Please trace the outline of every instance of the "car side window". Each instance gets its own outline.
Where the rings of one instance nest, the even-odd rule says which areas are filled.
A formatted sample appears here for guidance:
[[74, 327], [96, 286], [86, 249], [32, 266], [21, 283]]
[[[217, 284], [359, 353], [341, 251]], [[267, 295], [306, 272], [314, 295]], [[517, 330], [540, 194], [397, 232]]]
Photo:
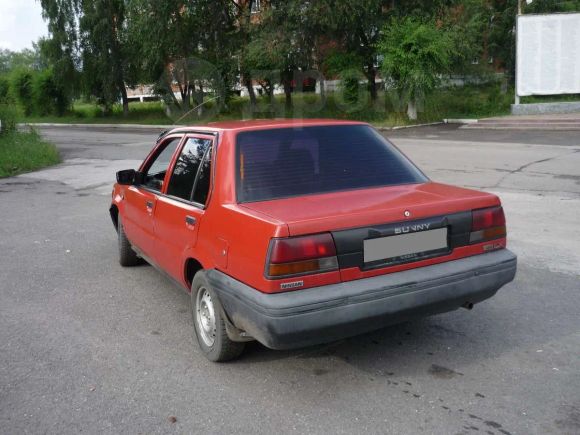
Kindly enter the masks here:
[[210, 147], [207, 152], [203, 161], [200, 167], [198, 178], [196, 184], [193, 198], [194, 202], [204, 205], [206, 205], [207, 200], [210, 188], [211, 170], [211, 158], [212, 148]]
[[145, 172], [143, 184], [147, 187], [161, 192], [163, 185], [163, 181], [173, 155], [181, 139], [180, 136], [167, 141], [165, 146], [157, 155], [149, 166], [149, 167]]
[[[168, 195], [174, 196], [188, 201], [192, 201], [194, 187], [197, 179], [199, 184], [199, 175], [200, 169], [206, 166], [204, 159], [208, 153], [212, 143], [212, 139], [198, 138], [188, 138], [176, 162], [169, 184], [167, 191]], [[209, 185], [209, 178], [206, 174], [201, 182]], [[195, 194], [194, 202], [199, 202]], [[200, 175], [206, 171], [202, 170]], [[201, 204], [205, 204], [205, 200]]]

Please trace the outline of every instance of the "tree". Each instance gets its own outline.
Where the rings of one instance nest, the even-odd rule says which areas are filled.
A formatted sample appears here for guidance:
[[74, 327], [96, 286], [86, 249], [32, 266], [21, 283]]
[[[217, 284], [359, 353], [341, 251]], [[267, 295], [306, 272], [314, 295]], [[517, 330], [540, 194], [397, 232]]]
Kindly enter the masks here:
[[105, 110], [110, 110], [111, 105], [121, 96], [124, 114], [128, 115], [128, 102], [126, 86], [130, 80], [132, 48], [126, 44], [126, 0], [41, 0], [43, 15], [48, 22], [49, 37], [40, 41], [40, 48], [52, 67], [57, 81], [68, 87], [80, 81], [86, 91], [97, 96], [99, 101], [105, 106]]
[[45, 67], [42, 60], [38, 44], [33, 44], [33, 49], [26, 48], [22, 50], [14, 52], [7, 49], [0, 49], [0, 73], [8, 73], [15, 69], [23, 68], [33, 70], [39, 70]]
[[370, 96], [373, 101], [377, 99], [376, 74], [377, 54], [376, 47], [380, 37], [380, 31], [388, 17], [387, 13], [394, 2], [387, 0], [359, 0], [355, 2], [348, 0], [326, 0], [318, 2], [307, 2], [310, 15], [318, 17], [318, 27], [323, 35], [333, 36], [346, 53], [357, 56], [361, 63], [359, 67], [367, 79]]
[[492, 8], [492, 20], [490, 28], [489, 41], [489, 50], [491, 55], [501, 60], [502, 64], [513, 81], [515, 76], [515, 19], [517, 11], [517, 0], [494, 0], [491, 2]]
[[[157, 1], [153, 0], [132, 0], [129, 5], [130, 11], [130, 17], [128, 30], [130, 43], [136, 47], [142, 73], [141, 78], [148, 82], [153, 83], [158, 82], [161, 76], [166, 78], [160, 82], [160, 91], [165, 91], [167, 97], [175, 105], [186, 111], [191, 105], [192, 86], [190, 82], [189, 65], [186, 59], [196, 53], [198, 42], [197, 24], [192, 2], [180, 0]], [[173, 95], [172, 86], [173, 82], [177, 83], [181, 98], [181, 104]]]
[[[227, 100], [227, 89], [234, 84], [236, 73], [232, 34], [234, 27], [233, 9], [229, 6], [229, 0], [198, 0], [194, 2], [182, 0], [170, 0], [161, 2], [153, 0], [132, 0], [129, 4], [128, 29], [130, 45], [136, 48], [141, 73], [140, 79], [149, 83], [157, 83], [158, 91], [170, 105], [185, 113], [189, 112], [191, 107], [200, 106], [203, 102], [205, 90], [212, 89], [221, 105]], [[174, 84], [179, 88], [180, 99], [176, 98], [172, 88]]]
[[580, 11], [580, 0], [536, 0], [529, 4], [523, 4], [525, 14], [526, 13], [547, 13], [570, 12], [576, 12]]
[[66, 93], [69, 101], [78, 91], [80, 76], [80, 66], [78, 40], [78, 20], [80, 4], [78, 0], [40, 0], [44, 18], [47, 22], [49, 36], [39, 40], [38, 45], [40, 56], [44, 65], [52, 68], [56, 82]]
[[237, 31], [235, 36], [237, 43], [237, 55], [239, 62], [239, 70], [241, 81], [248, 91], [252, 108], [256, 107], [256, 96], [254, 90], [251, 72], [252, 67], [246, 56], [245, 48], [250, 44], [254, 24], [252, 20], [252, 9], [256, 0], [251, 0], [235, 1], [231, 0], [230, 3], [232, 5]]
[[440, 13], [435, 18], [439, 29], [444, 29], [453, 40], [454, 49], [452, 55], [452, 63], [451, 68], [454, 73], [462, 73], [468, 75], [480, 75], [486, 71], [486, 61], [481, 65], [473, 65], [473, 59], [479, 59], [485, 54], [489, 54], [489, 34], [493, 11], [488, 2], [480, 0], [465, 0], [441, 9]]
[[383, 29], [383, 36], [378, 46], [379, 51], [383, 57], [382, 69], [385, 76], [393, 82], [395, 87], [408, 102], [408, 117], [413, 120], [417, 119], [417, 103], [436, 87], [440, 82], [441, 74], [447, 72], [451, 64], [454, 47], [453, 40], [445, 30], [439, 29], [433, 21], [427, 21], [414, 18], [402, 19], [392, 19]]
[[125, 0], [81, 0], [81, 15], [79, 20], [80, 44], [82, 51], [83, 75], [85, 86], [99, 96], [107, 112], [113, 103], [121, 97], [124, 117], [128, 115], [129, 109], [126, 87], [130, 68], [132, 50], [127, 41]]
[[[235, 10], [231, 4], [231, 0], [197, 0], [195, 4], [195, 12], [199, 22], [203, 23], [198, 30], [200, 41], [199, 45], [201, 57], [213, 66], [210, 76], [214, 81], [213, 86], [215, 92], [220, 92], [219, 99], [221, 104], [227, 104], [233, 88], [238, 81], [238, 72], [237, 47], [238, 31], [235, 21]], [[215, 83], [216, 76], [221, 78], [220, 83]]]
[[483, 8], [485, 3], [483, 0], [373, 0], [324, 0], [310, 3], [309, 7], [318, 18], [323, 30], [321, 34], [330, 34], [338, 42], [343, 52], [351, 56], [356, 56], [360, 61], [359, 67], [366, 77], [369, 91], [372, 101], [377, 99], [377, 88], [375, 80], [380, 53], [377, 49], [386, 23], [392, 20], [404, 20], [410, 17], [422, 20], [437, 22], [439, 27], [448, 29], [447, 34], [455, 37], [456, 47], [453, 53], [453, 62], [458, 66], [467, 59], [471, 60], [470, 54], [475, 50], [481, 50], [480, 40], [475, 41], [474, 36], [479, 31], [476, 27], [481, 25], [480, 16], [475, 14], [477, 6]]
[[[253, 77], [266, 82], [277, 81], [283, 86], [285, 95], [286, 109], [291, 109], [293, 88], [301, 81], [299, 71], [309, 70], [313, 63], [313, 36], [305, 17], [305, 1], [294, 1], [272, 0], [270, 9], [262, 13], [261, 22], [256, 24], [249, 43], [246, 47], [243, 56], [246, 60], [246, 65], [254, 71], [261, 71], [265, 73], [262, 77]], [[271, 89], [274, 82], [267, 85]]]

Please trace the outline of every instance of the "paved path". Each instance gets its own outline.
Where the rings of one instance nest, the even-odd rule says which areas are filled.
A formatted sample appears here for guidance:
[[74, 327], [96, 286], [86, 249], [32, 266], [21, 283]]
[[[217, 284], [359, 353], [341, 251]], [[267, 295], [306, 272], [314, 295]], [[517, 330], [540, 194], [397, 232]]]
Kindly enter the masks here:
[[575, 434], [580, 432], [580, 225], [580, 144], [577, 134], [467, 131], [445, 126], [390, 133], [394, 142], [434, 179], [487, 189], [500, 194], [506, 207], [511, 247], [521, 257], [517, 280], [470, 312], [462, 310], [386, 329], [333, 344], [289, 352], [270, 351], [254, 343], [240, 361], [229, 364], [209, 364], [193, 343], [187, 296], [149, 266], [122, 270], [116, 259], [115, 233], [107, 215], [110, 187], [117, 169], [136, 166], [154, 144], [155, 133], [47, 128], [42, 133], [58, 145], [66, 161], [59, 167], [0, 181], [0, 432], [5, 433], [324, 433]]
[[508, 130], [517, 130], [528, 131], [542, 130], [565, 131], [580, 131], [580, 113], [569, 113], [565, 114], [553, 114], [531, 115], [514, 115], [481, 119], [477, 122], [468, 124], [462, 127], [463, 129]]

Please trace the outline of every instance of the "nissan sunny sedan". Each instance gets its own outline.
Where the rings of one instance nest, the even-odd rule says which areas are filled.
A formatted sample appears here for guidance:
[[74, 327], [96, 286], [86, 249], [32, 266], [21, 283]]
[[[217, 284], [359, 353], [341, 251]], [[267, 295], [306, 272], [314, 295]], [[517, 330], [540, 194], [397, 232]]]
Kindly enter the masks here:
[[200, 127], [177, 128], [163, 134], [138, 170], [119, 171], [112, 194], [111, 217], [117, 230], [120, 264], [129, 267], [145, 259], [190, 293], [194, 332], [202, 352], [212, 361], [226, 361], [240, 356], [247, 341], [256, 340], [273, 350], [309, 346], [359, 334], [414, 318], [470, 307], [493, 296], [503, 286], [515, 278], [517, 257], [506, 248], [506, 223], [500, 199], [493, 194], [437, 183], [427, 178], [404, 154], [366, 123], [322, 120], [270, 120], [218, 123]]

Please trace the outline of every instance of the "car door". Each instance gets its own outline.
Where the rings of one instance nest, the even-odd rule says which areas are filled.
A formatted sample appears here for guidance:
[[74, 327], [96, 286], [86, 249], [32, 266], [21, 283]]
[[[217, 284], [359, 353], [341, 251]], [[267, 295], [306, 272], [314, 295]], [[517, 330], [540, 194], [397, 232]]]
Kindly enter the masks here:
[[134, 246], [140, 250], [146, 257], [151, 257], [154, 252], [154, 226], [153, 221], [155, 209], [159, 195], [163, 189], [169, 167], [183, 135], [173, 135], [163, 140], [139, 169], [142, 174], [142, 183], [128, 187], [125, 192], [125, 201], [123, 217], [123, 225], [128, 238]]
[[184, 262], [187, 257], [195, 248], [199, 229], [204, 216], [211, 185], [211, 173], [214, 142], [214, 136], [200, 134], [186, 136], [180, 151], [171, 170], [171, 175], [164, 195], [159, 197], [154, 214], [155, 218], [156, 260], [160, 266], [174, 278], [180, 282], [184, 282]]

